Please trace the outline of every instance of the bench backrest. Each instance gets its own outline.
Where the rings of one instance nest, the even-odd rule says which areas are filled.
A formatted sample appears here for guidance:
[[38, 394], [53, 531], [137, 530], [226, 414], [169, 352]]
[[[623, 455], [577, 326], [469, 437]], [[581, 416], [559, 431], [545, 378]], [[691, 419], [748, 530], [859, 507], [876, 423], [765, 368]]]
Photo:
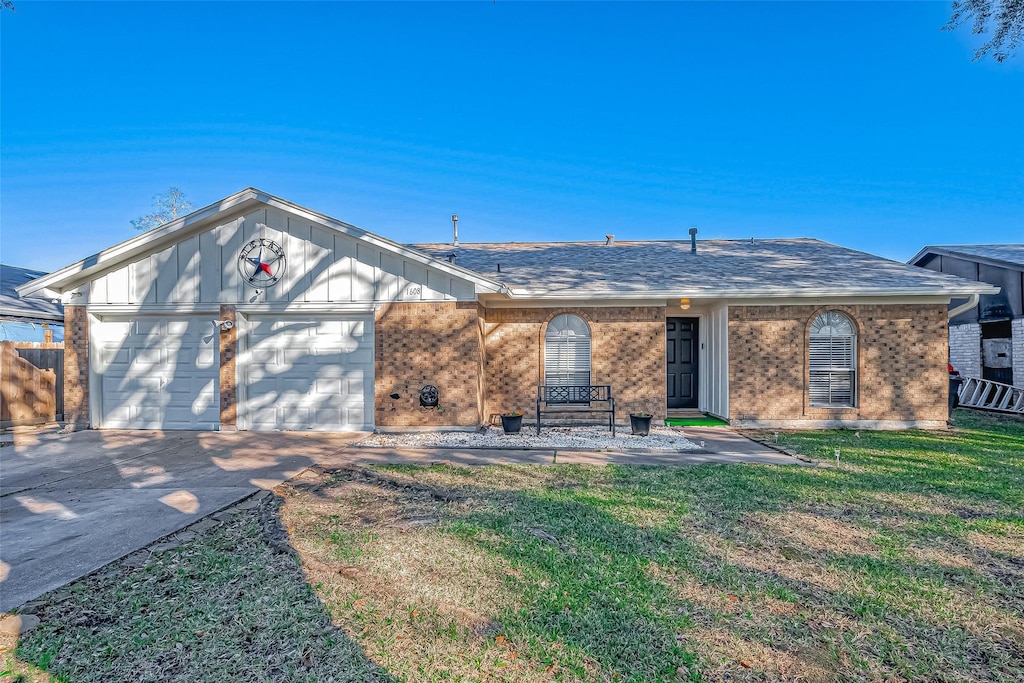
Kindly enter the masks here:
[[538, 401], [549, 404], [574, 403], [588, 403], [592, 401], [611, 401], [611, 385], [540, 385], [538, 389]]

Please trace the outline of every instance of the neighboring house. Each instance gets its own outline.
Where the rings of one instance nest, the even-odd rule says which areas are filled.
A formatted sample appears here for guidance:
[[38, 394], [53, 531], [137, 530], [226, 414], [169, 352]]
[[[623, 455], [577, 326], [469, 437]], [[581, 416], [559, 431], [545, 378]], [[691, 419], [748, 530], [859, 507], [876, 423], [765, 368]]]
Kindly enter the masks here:
[[[714, 241], [687, 241], [405, 246], [256, 190], [251, 188], [24, 285], [19, 292], [61, 298], [66, 305], [65, 412], [78, 425], [106, 428], [341, 430], [476, 427], [513, 408], [532, 416], [538, 383], [611, 384], [621, 420], [631, 411], [647, 410], [662, 420], [670, 410], [696, 408], [747, 426], [945, 427], [946, 421], [947, 306], [952, 298], [994, 293], [995, 288], [810, 239]], [[427, 385], [437, 388], [438, 404], [423, 406], [420, 398]]]
[[977, 302], [950, 320], [949, 344], [951, 361], [961, 374], [1024, 387], [1024, 244], [999, 244], [995, 245], [949, 245], [925, 247], [908, 262], [936, 272], [946, 273], [999, 287], [999, 293], [980, 295]]
[[46, 272], [0, 264], [0, 341], [35, 342], [43, 342], [48, 341], [59, 342], [63, 341], [63, 307], [58, 303], [53, 303], [50, 298], [36, 297], [26, 298], [19, 296], [16, 287], [46, 275]]

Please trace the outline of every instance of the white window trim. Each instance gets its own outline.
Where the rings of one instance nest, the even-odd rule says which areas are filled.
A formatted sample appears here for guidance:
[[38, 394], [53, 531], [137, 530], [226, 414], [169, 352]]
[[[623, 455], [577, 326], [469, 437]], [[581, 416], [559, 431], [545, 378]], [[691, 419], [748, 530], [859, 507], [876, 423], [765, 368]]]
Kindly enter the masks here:
[[[812, 322], [808, 343], [808, 401], [811, 408], [856, 408], [858, 404], [858, 367], [857, 328], [852, 318], [841, 311], [829, 310], [817, 315]], [[834, 333], [835, 328], [847, 327], [850, 333]], [[828, 334], [820, 334], [819, 329], [828, 329]], [[835, 394], [841, 395], [839, 400], [834, 399]], [[822, 396], [827, 394], [823, 401]]]
[[592, 334], [589, 324], [580, 316], [568, 312], [556, 316], [546, 323], [544, 341], [544, 384], [549, 385], [591, 385], [592, 369]]

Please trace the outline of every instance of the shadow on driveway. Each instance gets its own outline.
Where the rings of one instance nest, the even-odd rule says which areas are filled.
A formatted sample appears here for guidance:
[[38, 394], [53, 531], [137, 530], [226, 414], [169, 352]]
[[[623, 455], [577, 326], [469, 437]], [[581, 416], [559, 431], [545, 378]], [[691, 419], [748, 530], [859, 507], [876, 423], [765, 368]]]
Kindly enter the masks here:
[[14, 445], [0, 448], [0, 611], [7, 611], [101, 567], [261, 489], [270, 489], [306, 468], [332, 456], [365, 433], [90, 431], [70, 433], [46, 432], [20, 434]]

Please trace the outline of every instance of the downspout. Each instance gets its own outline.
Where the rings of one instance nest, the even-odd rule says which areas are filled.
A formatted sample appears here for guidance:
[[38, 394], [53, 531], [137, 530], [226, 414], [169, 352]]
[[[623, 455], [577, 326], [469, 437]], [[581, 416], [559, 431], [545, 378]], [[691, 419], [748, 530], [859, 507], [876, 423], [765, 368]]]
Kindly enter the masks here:
[[975, 293], [970, 296], [967, 302], [947, 312], [947, 321], [969, 310], [977, 305], [980, 299], [980, 294]]

